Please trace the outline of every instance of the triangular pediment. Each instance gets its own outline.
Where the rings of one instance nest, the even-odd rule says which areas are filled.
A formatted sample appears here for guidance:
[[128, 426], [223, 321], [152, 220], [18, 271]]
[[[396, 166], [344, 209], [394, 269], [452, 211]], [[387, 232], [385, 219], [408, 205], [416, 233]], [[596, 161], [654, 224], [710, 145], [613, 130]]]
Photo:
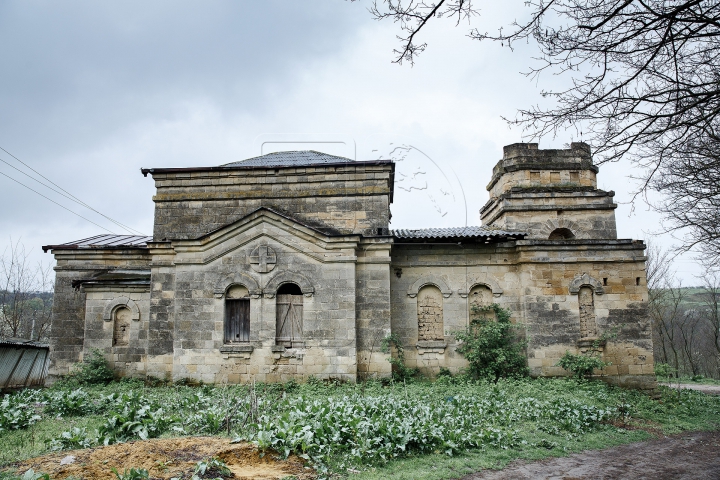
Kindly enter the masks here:
[[322, 262], [347, 261], [349, 256], [354, 257], [354, 250], [360, 238], [360, 235], [328, 235], [289, 216], [264, 207], [262, 207], [234, 222], [197, 239], [172, 241], [172, 246], [177, 255], [175, 263], [197, 263], [206, 264], [223, 257], [236, 250], [258, 242], [264, 238], [282, 245], [297, 252], [302, 253]]

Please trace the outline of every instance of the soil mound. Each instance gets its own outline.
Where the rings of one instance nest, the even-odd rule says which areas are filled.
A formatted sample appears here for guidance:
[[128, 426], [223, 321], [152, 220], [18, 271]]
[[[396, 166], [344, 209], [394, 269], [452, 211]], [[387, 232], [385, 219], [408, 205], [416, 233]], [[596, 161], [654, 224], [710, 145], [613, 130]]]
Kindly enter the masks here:
[[261, 454], [255, 446], [245, 443], [231, 444], [229, 439], [214, 437], [183, 437], [185, 438], [157, 439], [123, 443], [88, 449], [54, 453], [20, 462], [14, 465], [20, 474], [31, 468], [36, 472], [48, 473], [53, 480], [63, 479], [70, 477], [86, 480], [116, 479], [112, 467], [121, 473], [126, 469], [141, 468], [148, 470], [152, 479], [190, 478], [197, 462], [212, 457], [217, 457], [225, 462], [234, 475], [230, 478], [241, 480], [273, 480], [294, 476], [299, 480], [315, 478], [313, 471], [305, 466], [300, 458], [292, 456], [285, 460], [279, 460], [274, 454]]

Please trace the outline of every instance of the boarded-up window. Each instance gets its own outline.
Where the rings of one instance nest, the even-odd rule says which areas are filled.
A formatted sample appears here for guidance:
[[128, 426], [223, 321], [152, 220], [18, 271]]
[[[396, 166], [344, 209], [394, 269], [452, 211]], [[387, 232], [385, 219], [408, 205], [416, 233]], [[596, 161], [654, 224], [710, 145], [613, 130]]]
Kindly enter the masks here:
[[129, 343], [129, 334], [131, 318], [132, 315], [130, 310], [126, 307], [117, 308], [114, 313], [113, 336], [113, 346], [127, 346]]
[[225, 300], [225, 328], [224, 343], [243, 342], [248, 342], [250, 339], [250, 300], [247, 298], [234, 299], [230, 298]]
[[495, 320], [496, 316], [494, 311], [484, 309], [493, 303], [493, 297], [492, 292], [486, 285], [476, 285], [471, 290], [468, 296], [469, 313], [470, 320], [490, 319]]
[[295, 347], [302, 346], [303, 318], [303, 296], [299, 287], [295, 284], [283, 284], [278, 290], [276, 297], [276, 344], [287, 347]]
[[594, 302], [593, 291], [591, 287], [587, 286], [582, 286], [579, 291], [578, 295], [579, 307], [580, 322], [581, 338], [596, 337], [596, 320]]
[[443, 299], [441, 291], [436, 286], [425, 286], [420, 289], [417, 296], [418, 334], [419, 341], [438, 340], [444, 340], [443, 311]]
[[226, 292], [224, 334], [224, 343], [243, 342], [249, 341], [250, 329], [250, 310], [249, 291], [244, 285], [235, 284], [230, 286]]

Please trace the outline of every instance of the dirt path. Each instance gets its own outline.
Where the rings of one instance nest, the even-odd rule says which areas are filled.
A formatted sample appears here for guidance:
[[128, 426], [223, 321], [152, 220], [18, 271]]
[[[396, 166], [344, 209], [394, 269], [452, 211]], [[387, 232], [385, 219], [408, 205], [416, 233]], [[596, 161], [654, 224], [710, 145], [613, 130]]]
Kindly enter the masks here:
[[676, 389], [678, 388], [683, 389], [689, 389], [699, 391], [706, 394], [720, 395], [720, 385], [694, 384], [686, 384], [682, 383], [678, 385], [679, 384], [673, 383], [658, 383], [661, 385]]
[[542, 479], [549, 480], [620, 479], [686, 480], [720, 479], [720, 432], [693, 432], [601, 450], [584, 452], [561, 458], [553, 458], [535, 462], [515, 461], [501, 471], [484, 471], [464, 477], [463, 480], [490, 480]]

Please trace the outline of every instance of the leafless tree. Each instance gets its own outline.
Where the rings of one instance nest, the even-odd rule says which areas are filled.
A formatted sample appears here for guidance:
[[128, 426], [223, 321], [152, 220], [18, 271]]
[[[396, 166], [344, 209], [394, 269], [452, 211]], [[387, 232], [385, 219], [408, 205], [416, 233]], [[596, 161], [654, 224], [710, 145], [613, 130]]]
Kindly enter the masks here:
[[698, 257], [710, 269], [720, 265], [720, 136], [713, 132], [703, 139], [692, 139], [678, 147], [683, 150], [672, 165], [664, 165], [652, 181], [652, 187], [663, 194], [663, 201], [656, 205], [657, 209], [665, 215], [668, 229], [672, 231], [683, 231], [683, 251], [694, 248], [702, 254]]
[[39, 339], [49, 326], [51, 318], [53, 285], [52, 280], [52, 269], [50, 265], [31, 265], [30, 256], [26, 251], [23, 244], [11, 240], [9, 246], [0, 258], [0, 337], [23, 337], [35, 340]]
[[[670, 228], [691, 227], [691, 235], [685, 239], [684, 249], [700, 244], [716, 258], [720, 255], [720, 241], [718, 235], [718, 200], [717, 134], [720, 128], [720, 2], [712, 0], [526, 0], [527, 17], [491, 34], [469, 27], [468, 37], [476, 40], [497, 42], [511, 49], [519, 41], [534, 43], [539, 51], [535, 63], [525, 74], [534, 79], [544, 72], [571, 78], [570, 87], [540, 92], [542, 96], [552, 101], [551, 107], [533, 106], [519, 111], [508, 123], [522, 127], [527, 138], [539, 138], [572, 128], [592, 146], [598, 163], [628, 158], [641, 168], [639, 192], [652, 187], [669, 194], [664, 210], [671, 222]], [[375, 19], [391, 19], [400, 26], [400, 47], [395, 50], [395, 63], [414, 62], [427, 45], [418, 41], [429, 22], [449, 19], [457, 25], [472, 21], [479, 13], [477, 1], [467, 0], [376, 0], [370, 10]], [[679, 198], [683, 207], [695, 207], [676, 213], [673, 207]], [[686, 175], [701, 183], [679, 182]]]

